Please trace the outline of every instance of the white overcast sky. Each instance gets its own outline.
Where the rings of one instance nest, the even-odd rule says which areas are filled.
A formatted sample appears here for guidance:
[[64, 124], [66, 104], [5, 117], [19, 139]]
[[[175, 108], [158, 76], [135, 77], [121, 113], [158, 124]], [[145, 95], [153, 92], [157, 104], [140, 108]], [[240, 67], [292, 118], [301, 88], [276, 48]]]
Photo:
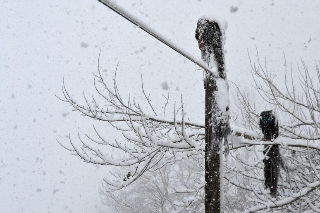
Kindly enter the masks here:
[[[92, 91], [92, 73], [96, 71], [98, 54], [101, 48], [101, 65], [111, 77], [115, 68], [119, 62], [118, 74], [120, 91], [125, 95], [136, 96], [141, 99], [140, 88], [140, 74], [143, 74], [146, 89], [160, 110], [164, 100], [161, 95], [168, 93], [161, 85], [167, 83], [174, 100], [179, 102], [182, 93], [189, 119], [203, 120], [203, 93], [202, 72], [193, 64], [94, 0], [0, 0], [0, 188], [0, 212], [33, 212], [37, 213], [50, 212], [72, 212], [76, 213], [105, 211], [110, 212], [101, 202], [99, 194], [102, 178], [108, 175], [108, 169], [87, 164], [61, 147], [55, 139], [66, 141], [66, 137], [69, 133], [74, 136], [79, 131], [91, 131], [92, 123], [88, 120], [73, 112], [68, 105], [58, 100], [55, 95], [61, 96], [62, 79], [65, 78], [68, 90], [80, 100], [84, 90], [89, 95]], [[228, 78], [244, 88], [252, 89], [252, 80], [248, 55], [254, 56], [256, 48], [262, 58], [267, 57], [269, 69], [275, 73], [283, 74], [284, 53], [288, 62], [296, 64], [303, 58], [311, 68], [320, 55], [320, 2], [316, 0], [298, 1], [300, 0], [264, 1], [248, 0], [244, 1], [190, 0], [177, 1], [167, 0], [120, 0], [114, 1], [176, 44], [196, 57], [201, 58], [194, 36], [194, 32], [198, 18], [206, 14], [228, 21], [226, 36], [226, 64], [228, 72]], [[105, 127], [105, 133], [112, 137], [113, 131]]]

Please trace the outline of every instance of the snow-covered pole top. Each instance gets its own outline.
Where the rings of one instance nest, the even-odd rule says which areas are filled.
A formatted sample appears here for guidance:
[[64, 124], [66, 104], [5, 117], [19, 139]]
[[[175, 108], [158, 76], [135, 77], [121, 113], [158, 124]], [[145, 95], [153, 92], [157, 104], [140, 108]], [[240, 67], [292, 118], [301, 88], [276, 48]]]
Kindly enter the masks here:
[[219, 76], [221, 78], [226, 79], [223, 47], [225, 42], [225, 32], [227, 24], [219, 21], [218, 22], [216, 18], [212, 19], [207, 17], [203, 17], [198, 20], [195, 35], [197, 41], [202, 55], [202, 59], [208, 64], [209, 68], [213, 67], [217, 67]]
[[107, 0], [98, 0], [98, 1], [112, 10], [144, 31], [158, 40], [178, 53], [194, 63], [205, 70], [206, 71], [212, 73], [214, 77], [219, 78], [218, 71], [217, 73], [216, 67], [209, 68], [207, 64], [206, 64], [202, 61], [197, 59], [177, 46], [169, 40], [162, 36], [149, 26], [148, 26], [136, 17], [129, 13], [119, 6], [114, 4]]

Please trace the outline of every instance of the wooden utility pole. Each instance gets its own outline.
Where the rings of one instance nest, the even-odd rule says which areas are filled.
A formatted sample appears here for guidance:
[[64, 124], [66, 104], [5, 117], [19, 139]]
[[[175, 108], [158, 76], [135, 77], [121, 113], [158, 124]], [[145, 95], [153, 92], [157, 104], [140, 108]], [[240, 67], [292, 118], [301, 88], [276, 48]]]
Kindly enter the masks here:
[[[222, 40], [222, 34], [218, 23], [202, 18], [198, 22], [196, 32], [196, 36], [202, 56], [202, 58], [209, 67], [217, 66], [217, 69], [219, 78], [215, 78], [211, 72], [206, 72], [204, 81], [205, 93], [205, 182], [205, 213], [218, 213], [222, 211], [221, 204], [221, 178], [220, 163], [222, 158], [221, 147], [222, 143], [226, 142], [228, 134], [230, 133], [229, 116], [229, 100], [228, 93], [222, 93], [228, 90], [228, 85], [226, 79]], [[224, 99], [223, 103], [221, 103], [221, 99]]]

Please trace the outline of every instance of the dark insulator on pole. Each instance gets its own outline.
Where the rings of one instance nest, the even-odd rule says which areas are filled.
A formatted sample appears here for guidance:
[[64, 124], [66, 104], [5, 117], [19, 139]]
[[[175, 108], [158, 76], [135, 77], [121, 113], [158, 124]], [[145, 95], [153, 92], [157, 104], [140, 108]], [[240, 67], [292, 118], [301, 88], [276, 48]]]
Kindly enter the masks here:
[[[271, 196], [276, 197], [277, 193], [277, 189], [279, 174], [280, 170], [281, 158], [279, 150], [279, 145], [265, 145], [263, 153], [264, 153], [265, 157], [263, 161], [264, 163], [264, 167], [265, 187], [271, 190]], [[259, 124], [262, 131], [264, 135], [264, 140], [269, 141], [277, 138], [279, 130], [277, 117], [273, 111], [263, 111], [260, 115], [260, 119]]]

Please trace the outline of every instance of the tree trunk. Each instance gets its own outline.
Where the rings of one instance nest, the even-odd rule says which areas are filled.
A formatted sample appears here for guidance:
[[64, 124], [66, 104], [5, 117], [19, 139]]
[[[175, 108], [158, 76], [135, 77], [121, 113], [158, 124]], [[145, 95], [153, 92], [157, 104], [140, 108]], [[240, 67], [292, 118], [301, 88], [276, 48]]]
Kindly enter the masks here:
[[[196, 39], [198, 40], [199, 48], [201, 49], [202, 59], [208, 64], [209, 68], [217, 66], [219, 79], [215, 78], [212, 73], [207, 72], [205, 78], [205, 144], [205, 207], [205, 213], [218, 213], [222, 211], [221, 204], [221, 182], [220, 159], [222, 158], [222, 154], [220, 151], [221, 144], [227, 140], [227, 137], [230, 131], [229, 118], [229, 102], [228, 93], [224, 95], [223, 91], [228, 91], [228, 86], [224, 66], [224, 60], [222, 42], [222, 36], [219, 25], [216, 22], [205, 19], [199, 19], [196, 34]], [[222, 104], [220, 102], [223, 97], [224, 100]], [[222, 86], [226, 88], [218, 88]]]

